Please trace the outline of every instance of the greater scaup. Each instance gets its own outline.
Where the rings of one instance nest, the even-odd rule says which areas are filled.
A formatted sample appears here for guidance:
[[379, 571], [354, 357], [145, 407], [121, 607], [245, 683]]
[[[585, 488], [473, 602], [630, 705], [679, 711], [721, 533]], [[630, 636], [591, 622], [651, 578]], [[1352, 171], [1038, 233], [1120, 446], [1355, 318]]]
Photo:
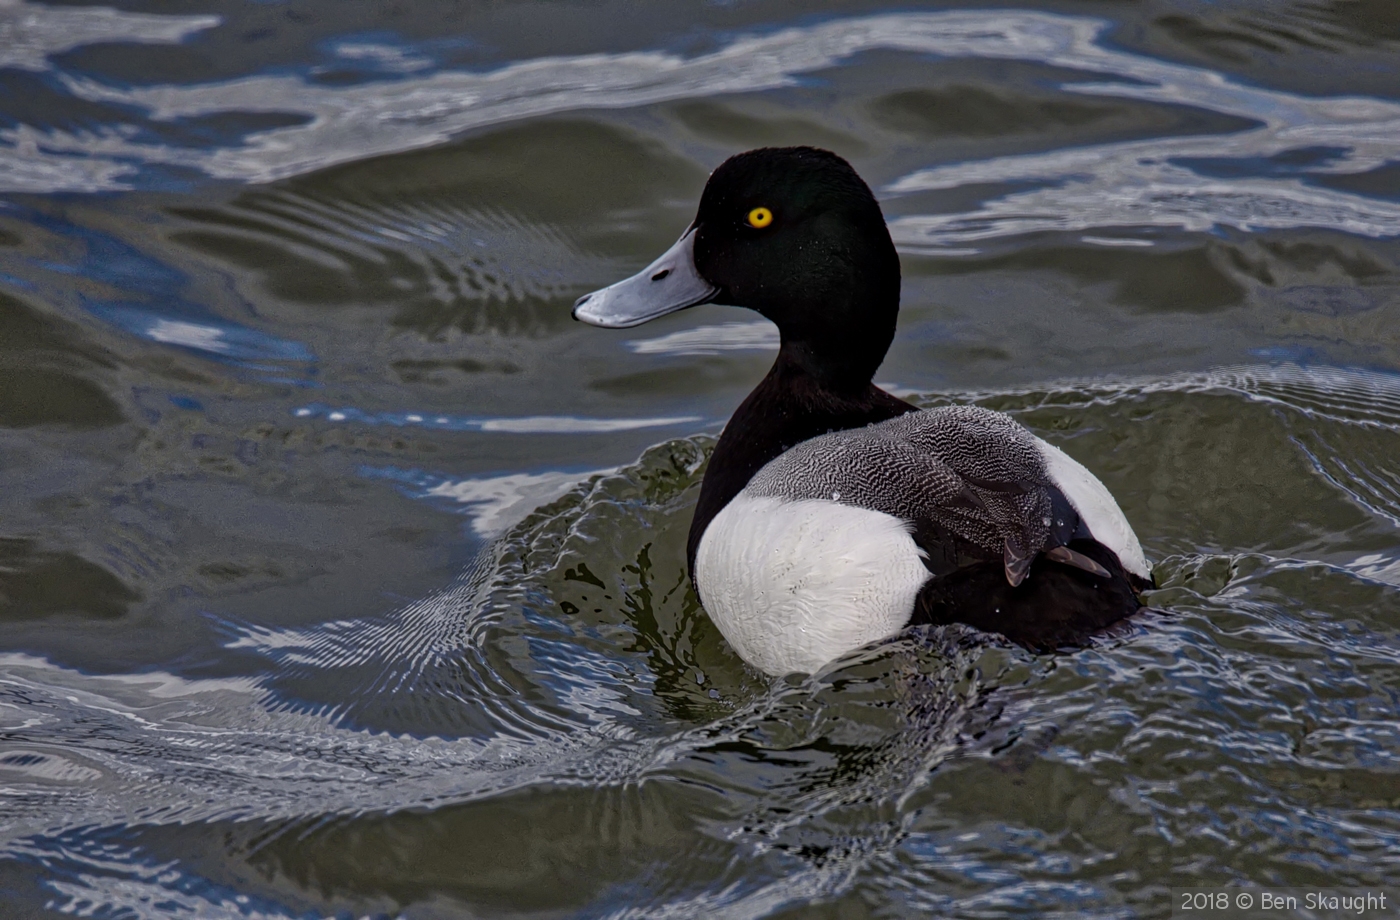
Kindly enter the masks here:
[[861, 645], [891, 636], [912, 623], [963, 622], [1042, 651], [1074, 643], [1135, 611], [1152, 579], [1138, 539], [1108, 490], [1084, 467], [1004, 414], [970, 405], [921, 411], [871, 383], [894, 336], [900, 291], [899, 260], [875, 197], [845, 159], [825, 150], [796, 147], [759, 149], [733, 156], [713, 172], [702, 194], [696, 218], [677, 243], [641, 273], [578, 299], [573, 317], [606, 328], [626, 328], [711, 300], [752, 309], [777, 324], [782, 342], [774, 366], [734, 413], [709, 459], [689, 537], [688, 564], [701, 601], [724, 636], [747, 662], [771, 674], [809, 672]]

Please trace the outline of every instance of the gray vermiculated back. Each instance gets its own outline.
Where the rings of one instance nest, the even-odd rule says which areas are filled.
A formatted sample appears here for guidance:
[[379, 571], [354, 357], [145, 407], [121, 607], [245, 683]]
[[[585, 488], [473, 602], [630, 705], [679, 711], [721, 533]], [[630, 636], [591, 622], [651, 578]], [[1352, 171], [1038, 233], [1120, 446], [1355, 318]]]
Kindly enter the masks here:
[[1048, 488], [1053, 486], [1033, 435], [1006, 415], [979, 407], [956, 406], [911, 413], [866, 428], [830, 433], [799, 444], [764, 466], [744, 489], [749, 495], [804, 499], [823, 499], [883, 512], [911, 522], [932, 521], [992, 553], [1001, 554], [1007, 543], [1020, 555], [1044, 550], [1050, 535], [1051, 501]]

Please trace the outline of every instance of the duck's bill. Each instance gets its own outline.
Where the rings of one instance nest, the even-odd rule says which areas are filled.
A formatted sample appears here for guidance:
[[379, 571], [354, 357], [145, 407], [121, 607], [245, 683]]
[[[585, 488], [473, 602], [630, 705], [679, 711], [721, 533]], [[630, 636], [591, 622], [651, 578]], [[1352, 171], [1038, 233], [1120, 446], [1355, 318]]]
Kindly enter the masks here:
[[642, 324], [667, 314], [710, 301], [718, 294], [718, 289], [701, 277], [695, 266], [693, 253], [695, 230], [693, 226], [666, 252], [636, 275], [579, 298], [575, 303], [572, 314], [575, 319], [606, 328], [626, 328]]

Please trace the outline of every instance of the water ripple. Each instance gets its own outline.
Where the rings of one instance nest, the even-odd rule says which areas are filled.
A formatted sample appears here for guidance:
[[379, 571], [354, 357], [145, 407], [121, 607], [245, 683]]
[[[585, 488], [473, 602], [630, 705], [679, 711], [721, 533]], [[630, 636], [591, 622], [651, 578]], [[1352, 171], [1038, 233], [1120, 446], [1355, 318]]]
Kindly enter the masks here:
[[383, 283], [383, 275], [422, 291], [422, 295], [437, 303], [485, 302], [501, 308], [503, 322], [521, 324], [531, 301], [556, 301], [571, 297], [581, 279], [592, 278], [600, 284], [619, 269], [608, 260], [587, 252], [555, 225], [530, 221], [500, 209], [458, 206], [447, 200], [331, 200], [286, 189], [273, 189], [219, 207], [188, 213], [201, 221], [197, 232], [202, 240], [218, 233], [220, 250], [250, 243], [278, 252], [288, 252], [318, 268]]
[[780, 344], [777, 327], [769, 321], [733, 322], [710, 326], [702, 326], [651, 338], [630, 340], [625, 343], [627, 348], [637, 354], [653, 354], [673, 356], [698, 355], [713, 355], [729, 351], [776, 351]]
[[[656, 51], [546, 58], [517, 62], [487, 73], [439, 72], [339, 87], [314, 84], [299, 75], [256, 75], [211, 85], [119, 87], [62, 74], [69, 93], [91, 102], [143, 109], [157, 124], [229, 111], [307, 115], [306, 123], [251, 132], [236, 146], [202, 149], [146, 143], [118, 124], [82, 133], [22, 125], [0, 131], [12, 146], [1, 152], [12, 190], [110, 189], [130, 162], [186, 166], [216, 178], [266, 182], [351, 160], [434, 145], [468, 129], [557, 112], [645, 105], [662, 101], [786, 87], [805, 75], [877, 49], [945, 56], [1028, 61], [1113, 76], [1113, 81], [1063, 84], [1063, 92], [1190, 106], [1257, 121], [1260, 128], [1221, 135], [1163, 138], [1060, 150], [917, 170], [887, 187], [892, 195], [998, 183], [1033, 183], [1037, 188], [1002, 195], [967, 213], [901, 216], [891, 223], [896, 241], [909, 251], [946, 252], [994, 238], [1046, 231], [1170, 228], [1201, 232], [1224, 226], [1245, 230], [1313, 226], [1376, 237], [1396, 235], [1400, 205], [1322, 187], [1307, 178], [1362, 173], [1392, 161], [1400, 139], [1400, 104], [1364, 97], [1313, 98], [1246, 85], [1206, 69], [1170, 63], [1106, 47], [1104, 20], [1022, 11], [953, 11], [854, 17], [736, 38], [714, 52], [691, 57]], [[1313, 148], [1330, 152], [1303, 167], [1271, 168], [1280, 159]], [[1238, 163], [1247, 174], [1227, 181], [1211, 177], [1210, 163]]]
[[[1219, 135], [1176, 137], [1087, 146], [917, 170], [890, 185], [886, 191], [897, 195], [986, 184], [1033, 184], [1037, 188], [1005, 194], [969, 213], [901, 217], [890, 226], [897, 243], [908, 250], [932, 252], [999, 237], [1049, 231], [1174, 228], [1198, 233], [1226, 226], [1246, 231], [1303, 227], [1325, 227], [1372, 237], [1394, 237], [1400, 224], [1400, 206], [1390, 202], [1321, 188], [1297, 177], [1364, 173], [1393, 161], [1400, 142], [1400, 104], [1368, 97], [1310, 97], [1245, 85], [1208, 70], [1158, 61], [1099, 45], [1099, 28], [1081, 20], [1040, 25], [1036, 59], [1054, 65], [1111, 74], [1123, 82], [1063, 83], [1064, 92], [1191, 106], [1261, 122], [1260, 128]], [[1210, 174], [1233, 164], [1234, 177], [1227, 183]], [[1299, 152], [1327, 150], [1329, 155], [1298, 162]], [[1019, 56], [1007, 50], [984, 49], [988, 56]]]
[[217, 15], [185, 16], [132, 13], [99, 7], [75, 8], [58, 7], [18, 0], [0, 0], [0, 66], [41, 72], [51, 69], [49, 57], [89, 44], [115, 42], [150, 44], [182, 42], [194, 33], [217, 26], [222, 20]]
[[[1394, 786], [1400, 649], [1379, 620], [1335, 620], [1316, 607], [1337, 592], [1355, 594], [1350, 610], [1394, 608], [1395, 591], [1362, 570], [1377, 561], [1353, 552], [1354, 565], [1262, 554], [1162, 556], [1154, 610], [1077, 655], [1031, 656], [965, 629], [922, 631], [866, 649], [805, 680], [760, 680], [726, 649], [684, 585], [684, 534], [711, 438], [666, 442], [633, 465], [587, 477], [504, 532], [455, 586], [383, 615], [292, 628], [217, 621], [226, 650], [254, 658], [256, 677], [192, 678], [169, 674], [87, 675], [24, 654], [0, 658], [0, 773], [7, 779], [0, 851], [51, 866], [51, 888], [71, 910], [111, 910], [167, 895], [170, 906], [151, 915], [219, 914], [226, 882], [203, 877], [196, 861], [175, 865], [126, 842], [153, 829], [263, 822], [247, 858], [313, 852], [317, 867], [364, 866], [357, 834], [366, 821], [405, 821], [406, 859], [431, 859], [422, 849], [458, 809], [515, 801], [524, 789], [566, 796], [594, 840], [628, 809], [651, 809], [649, 796], [684, 797], [704, 853], [692, 852], [687, 868], [628, 880], [628, 899], [617, 903], [603, 890], [593, 903], [599, 916], [690, 916], [697, 910], [746, 917], [841, 894], [857, 884], [890, 886], [899, 902], [932, 908], [957, 895], [1034, 910], [1066, 899], [1110, 916], [1129, 869], [1145, 860], [1162, 868], [1157, 877], [1269, 878], [1263, 859], [1303, 847], [1320, 868], [1361, 885], [1388, 875], [1376, 856], [1400, 839], [1400, 817], [1333, 790]], [[1104, 411], [1152, 422], [1151, 403], [1162, 393], [1224, 398], [1277, 409], [1282, 429], [1318, 427], [1394, 440], [1399, 412], [1387, 377], [1332, 368], [1258, 367], [1116, 384], [1078, 384], [981, 396], [1036, 420], [1044, 410], [1098, 418]], [[276, 896], [249, 894], [269, 917], [284, 909]], [[1193, 840], [1188, 864], [1179, 864], [1173, 841]], [[640, 530], [650, 537], [643, 548], [615, 536]]]
[[1210, 370], [1138, 379], [1100, 378], [960, 394], [955, 399], [992, 400], [1018, 396], [1035, 397], [1034, 406], [1099, 404], [1106, 405], [1155, 393], [1234, 393], [1251, 401], [1277, 405], [1300, 412], [1307, 417], [1350, 425], [1400, 431], [1400, 375], [1383, 371], [1279, 363], [1266, 365], [1233, 365]]
[[420, 471], [395, 468], [367, 468], [362, 471], [367, 477], [390, 480], [410, 488], [414, 497], [430, 500], [448, 501], [464, 507], [471, 519], [473, 531], [482, 538], [495, 537], [520, 521], [532, 509], [550, 503], [581, 483], [594, 477], [616, 472], [615, 467], [575, 472], [561, 470], [529, 473], [508, 473], [459, 479]]
[[450, 415], [428, 415], [412, 412], [371, 413], [352, 407], [329, 407], [318, 403], [295, 408], [292, 413], [298, 418], [316, 418], [338, 423], [347, 422], [372, 425], [385, 424], [401, 427], [424, 427], [441, 430], [524, 434], [529, 433], [570, 434], [609, 433], [642, 429], [679, 426], [702, 421], [700, 416], [675, 416], [644, 418], [587, 418], [571, 416], [538, 416], [511, 418], [478, 418]]

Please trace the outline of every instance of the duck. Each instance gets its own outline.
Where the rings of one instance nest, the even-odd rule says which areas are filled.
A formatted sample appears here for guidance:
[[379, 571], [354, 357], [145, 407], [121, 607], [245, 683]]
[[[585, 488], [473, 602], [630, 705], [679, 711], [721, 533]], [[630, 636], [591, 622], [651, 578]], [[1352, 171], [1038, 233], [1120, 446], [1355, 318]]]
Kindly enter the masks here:
[[693, 221], [672, 247], [637, 274], [576, 299], [573, 318], [607, 329], [628, 328], [711, 301], [753, 310], [776, 325], [781, 343], [773, 366], [733, 413], [707, 460], [687, 544], [687, 568], [704, 610], [742, 660], [768, 674], [813, 673], [854, 650], [887, 639], [914, 625], [961, 623], [1041, 653], [1077, 646], [1140, 609], [1142, 592], [1155, 585], [1139, 540], [1111, 492], [1085, 467], [1005, 414], [971, 404], [922, 409], [873, 384], [896, 330], [901, 284], [900, 261], [880, 207], [870, 188], [845, 159], [827, 150], [804, 146], [755, 149], [732, 156], [710, 173]]

